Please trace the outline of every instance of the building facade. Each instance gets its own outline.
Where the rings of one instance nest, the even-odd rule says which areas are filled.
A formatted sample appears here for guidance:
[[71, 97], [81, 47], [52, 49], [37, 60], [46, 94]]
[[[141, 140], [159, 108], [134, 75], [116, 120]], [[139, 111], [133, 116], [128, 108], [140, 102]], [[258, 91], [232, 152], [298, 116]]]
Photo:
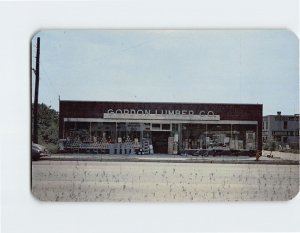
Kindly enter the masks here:
[[299, 116], [298, 114], [292, 115], [281, 115], [281, 112], [278, 112], [277, 115], [272, 115], [264, 116], [263, 119], [263, 143], [267, 143], [269, 141], [273, 141], [277, 142], [280, 146], [285, 147], [287, 146], [295, 149], [299, 148]]
[[65, 148], [74, 148], [76, 144], [80, 149], [85, 147], [95, 151], [106, 153], [133, 153], [132, 149], [139, 148], [142, 153], [150, 154], [153, 153], [162, 153], [177, 154], [182, 153], [197, 154], [212, 152], [224, 154], [262, 151], [262, 104], [207, 104], [185, 103], [157, 103], [135, 102], [106, 102], [84, 101], [64, 101], [60, 100], [59, 115], [59, 137], [65, 144]]

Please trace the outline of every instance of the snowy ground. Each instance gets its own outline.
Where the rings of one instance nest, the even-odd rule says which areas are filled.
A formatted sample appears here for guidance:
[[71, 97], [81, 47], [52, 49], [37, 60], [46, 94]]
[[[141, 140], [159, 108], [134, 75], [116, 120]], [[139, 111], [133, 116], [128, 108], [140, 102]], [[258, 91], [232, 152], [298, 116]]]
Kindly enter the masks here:
[[241, 201], [288, 200], [292, 198], [298, 193], [299, 187], [299, 165], [293, 165], [247, 164], [223, 164], [144, 162], [112, 162], [90, 161], [49, 161], [48, 160], [33, 162], [32, 171], [32, 192], [34, 196], [41, 200], [48, 201], [87, 201], [124, 202], [153, 202], [160, 201], [167, 202], [214, 201]]

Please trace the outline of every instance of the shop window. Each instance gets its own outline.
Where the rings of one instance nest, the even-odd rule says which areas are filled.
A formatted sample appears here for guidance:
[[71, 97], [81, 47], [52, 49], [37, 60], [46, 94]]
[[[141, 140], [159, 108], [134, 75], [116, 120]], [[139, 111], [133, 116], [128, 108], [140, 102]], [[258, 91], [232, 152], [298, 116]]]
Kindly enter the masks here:
[[143, 138], [150, 139], [151, 139], [151, 132], [149, 131], [144, 131], [143, 134]]
[[172, 124], [172, 131], [177, 132], [178, 132], [178, 124]]
[[152, 125], [151, 129], [155, 131], [170, 131], [171, 129], [171, 124], [152, 124]]
[[248, 125], [210, 124], [182, 124], [182, 145], [183, 149], [202, 149], [231, 150], [244, 150], [242, 149], [251, 150], [255, 150], [257, 146], [256, 137], [257, 137], [256, 132], [257, 125]]
[[160, 124], [152, 124], [152, 130], [160, 130]]
[[151, 127], [151, 124], [149, 123], [144, 123], [144, 130], [146, 131], [150, 131]]
[[162, 124], [162, 130], [170, 130], [170, 124]]

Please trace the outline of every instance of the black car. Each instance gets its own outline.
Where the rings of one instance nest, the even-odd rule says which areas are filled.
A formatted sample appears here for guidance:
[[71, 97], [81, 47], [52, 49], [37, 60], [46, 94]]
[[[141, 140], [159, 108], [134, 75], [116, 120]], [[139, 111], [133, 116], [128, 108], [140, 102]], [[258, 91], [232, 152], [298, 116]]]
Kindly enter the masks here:
[[45, 156], [49, 156], [49, 152], [46, 148], [46, 147], [43, 146], [38, 144], [32, 143], [32, 153], [31, 151], [32, 160], [36, 161], [36, 160], [40, 159], [40, 158]]

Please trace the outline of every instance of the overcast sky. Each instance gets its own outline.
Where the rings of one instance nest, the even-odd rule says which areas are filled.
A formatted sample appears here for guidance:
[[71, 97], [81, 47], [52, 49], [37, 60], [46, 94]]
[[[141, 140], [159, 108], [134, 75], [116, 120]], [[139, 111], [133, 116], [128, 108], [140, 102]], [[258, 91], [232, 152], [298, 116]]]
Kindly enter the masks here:
[[[263, 103], [264, 115], [276, 114], [277, 110], [284, 114], [290, 114], [299, 113], [298, 46], [298, 38], [292, 33], [285, 30], [50, 30], [38, 32], [32, 39], [32, 64], [35, 69], [36, 43], [36, 37], [40, 37], [40, 79], [39, 102], [49, 105], [58, 111], [58, 95], [63, 100], [123, 101], [172, 102], [220, 103]], [[32, 73], [32, 88], [36, 77]]]

